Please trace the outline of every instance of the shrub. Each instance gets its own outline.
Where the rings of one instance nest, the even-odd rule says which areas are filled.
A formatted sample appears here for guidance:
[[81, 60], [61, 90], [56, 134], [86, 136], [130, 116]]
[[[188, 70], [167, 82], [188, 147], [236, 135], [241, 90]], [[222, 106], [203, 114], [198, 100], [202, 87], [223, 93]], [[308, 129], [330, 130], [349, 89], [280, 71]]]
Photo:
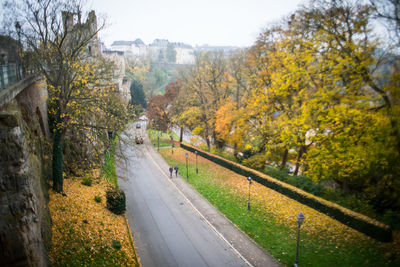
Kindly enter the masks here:
[[261, 171], [263, 170], [266, 164], [266, 157], [264, 154], [258, 153], [260, 154], [256, 154], [248, 158], [243, 160], [243, 164], [253, 169], [255, 169]]
[[286, 181], [288, 176], [289, 176], [288, 172], [284, 170], [280, 170], [280, 169], [269, 166], [266, 166], [264, 172], [268, 175], [282, 181]]
[[101, 196], [97, 195], [96, 194], [94, 198], [95, 202], [100, 203], [102, 199], [101, 200]]
[[232, 161], [234, 162], [238, 162], [238, 159], [234, 156], [232, 154], [228, 153], [222, 149], [216, 148], [212, 148], [211, 153], [215, 154]]
[[121, 245], [120, 241], [116, 240], [112, 240], [112, 246], [113, 248], [118, 250], [121, 249], [122, 245]]
[[93, 181], [92, 182], [92, 177], [88, 175], [86, 175], [82, 178], [82, 182], [81, 182], [82, 184], [87, 186], [91, 186]]
[[107, 201], [106, 205], [109, 210], [115, 214], [119, 215], [124, 213], [126, 210], [126, 200], [125, 193], [121, 190], [117, 188], [109, 188], [106, 192], [106, 197]]
[[383, 217], [383, 221], [388, 224], [392, 226], [392, 228], [396, 230], [400, 230], [400, 216], [399, 214], [392, 211], [392, 210], [388, 210], [384, 213]]

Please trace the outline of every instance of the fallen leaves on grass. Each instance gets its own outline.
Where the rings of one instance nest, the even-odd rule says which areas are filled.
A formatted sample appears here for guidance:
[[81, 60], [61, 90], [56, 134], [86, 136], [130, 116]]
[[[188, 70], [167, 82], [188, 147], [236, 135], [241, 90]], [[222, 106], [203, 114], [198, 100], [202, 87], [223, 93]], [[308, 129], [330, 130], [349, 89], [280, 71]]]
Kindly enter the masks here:
[[[95, 183], [90, 187], [81, 184], [80, 179], [64, 179], [64, 188], [66, 196], [50, 191], [50, 200], [49, 205], [52, 221], [52, 245], [49, 254], [50, 261], [53, 266], [96, 266], [98, 265], [137, 266], [133, 245], [130, 239], [130, 234], [127, 228], [124, 217], [115, 215], [105, 208], [105, 193], [107, 185], [103, 183]], [[120, 249], [112, 246], [119, 241], [122, 244]], [[101, 201], [97, 203], [94, 199], [96, 195]]]
[[[253, 181], [250, 189], [252, 206], [262, 213], [273, 217], [279, 223], [294, 229], [294, 234], [297, 227], [296, 213], [302, 212], [305, 216], [305, 220], [302, 226], [302, 230], [316, 237], [323, 237], [323, 239], [339, 246], [345, 243], [350, 244], [359, 244], [363, 242], [367, 244], [376, 244], [397, 255], [399, 254], [399, 237], [397, 233], [394, 236], [394, 242], [390, 243], [384, 243], [378, 242], [367, 236], [318, 211], [300, 203], [284, 195]], [[249, 183], [247, 178], [214, 163], [202, 157], [198, 157], [198, 166], [204, 166], [207, 171], [208, 178], [224, 187], [228, 187], [233, 194], [238, 195], [243, 199], [247, 199], [249, 187]], [[167, 151], [161, 151], [176, 161], [185, 162], [185, 153], [189, 152], [189, 168], [193, 168], [195, 161], [195, 154], [179, 148], [175, 150], [173, 156]]]

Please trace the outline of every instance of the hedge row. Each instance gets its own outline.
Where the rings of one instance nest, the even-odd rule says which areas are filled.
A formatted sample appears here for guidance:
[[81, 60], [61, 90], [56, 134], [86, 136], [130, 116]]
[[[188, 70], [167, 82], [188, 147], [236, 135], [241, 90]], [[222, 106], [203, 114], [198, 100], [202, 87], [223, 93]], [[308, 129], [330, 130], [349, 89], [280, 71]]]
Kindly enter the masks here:
[[227, 168], [239, 174], [247, 177], [250, 176], [255, 181], [263, 185], [287, 196], [299, 202], [317, 210], [337, 220], [346, 225], [379, 241], [388, 242], [392, 242], [392, 231], [390, 227], [368, 217], [350, 210], [331, 202], [315, 196], [295, 187], [280, 181], [260, 172], [244, 166], [186, 144], [180, 143], [180, 146], [184, 149], [193, 152], [197, 151], [197, 154], [217, 164]]

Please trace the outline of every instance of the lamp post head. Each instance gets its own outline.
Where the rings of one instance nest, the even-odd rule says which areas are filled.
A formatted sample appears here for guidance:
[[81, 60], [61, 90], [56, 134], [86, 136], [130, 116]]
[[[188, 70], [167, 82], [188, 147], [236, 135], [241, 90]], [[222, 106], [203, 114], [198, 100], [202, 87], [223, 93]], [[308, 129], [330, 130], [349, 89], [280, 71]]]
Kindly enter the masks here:
[[251, 185], [252, 182], [252, 178], [250, 176], [246, 179], [248, 180]]
[[18, 37], [19, 46], [21, 46], [21, 26], [19, 22], [20, 21], [16, 21], [15, 23], [15, 27]]
[[301, 212], [296, 215], [298, 224], [299, 226], [300, 227], [303, 222], [305, 218], [302, 212]]
[[196, 156], [198, 153], [196, 150], [195, 152]]
[[21, 31], [21, 26], [19, 22], [20, 21], [16, 21], [15, 23], [15, 27], [18, 35], [20, 35]]
[[186, 159], [187, 157], [188, 159], [188, 155], [189, 156], [187, 152], [185, 154]]

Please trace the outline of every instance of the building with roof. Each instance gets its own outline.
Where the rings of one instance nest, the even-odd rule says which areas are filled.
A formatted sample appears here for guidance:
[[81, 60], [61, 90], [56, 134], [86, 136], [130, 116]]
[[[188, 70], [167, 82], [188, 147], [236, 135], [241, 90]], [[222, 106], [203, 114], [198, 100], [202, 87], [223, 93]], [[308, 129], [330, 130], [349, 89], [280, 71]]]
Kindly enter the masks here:
[[114, 41], [111, 46], [112, 50], [115, 51], [119, 51], [124, 52], [127, 57], [143, 57], [143, 58], [147, 56], [147, 47], [144, 42], [140, 39], [136, 39], [135, 41], [122, 41], [124, 40], [118, 41]]
[[170, 42], [165, 39], [155, 39], [151, 44], [147, 45], [140, 39], [136, 39], [135, 41], [125, 41], [121, 40], [112, 42], [111, 49], [114, 51], [119, 51], [124, 52], [126, 57], [141, 58], [150, 58], [153, 60], [158, 61], [165, 58], [167, 51], [168, 47], [172, 46], [176, 53], [176, 60], [172, 63], [179, 64], [194, 64], [194, 52], [193, 47], [187, 44], [179, 42]]

